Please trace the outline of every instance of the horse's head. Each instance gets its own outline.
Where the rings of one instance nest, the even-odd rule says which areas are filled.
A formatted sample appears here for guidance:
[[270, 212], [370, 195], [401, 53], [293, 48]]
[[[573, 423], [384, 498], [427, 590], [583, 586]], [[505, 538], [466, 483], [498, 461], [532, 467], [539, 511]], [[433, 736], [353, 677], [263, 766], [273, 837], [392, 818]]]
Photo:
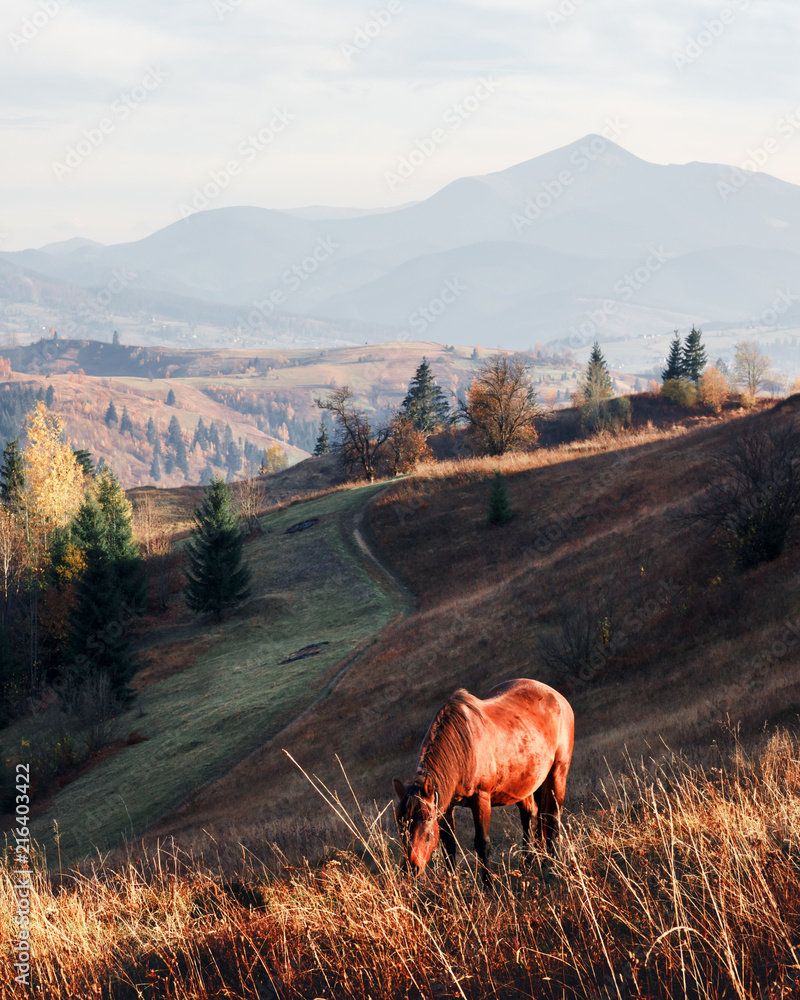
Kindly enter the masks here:
[[438, 807], [438, 794], [430, 775], [416, 779], [407, 787], [398, 778], [394, 778], [394, 787], [400, 801], [395, 806], [395, 818], [408, 865], [411, 871], [416, 875], [420, 874], [426, 866], [439, 841]]

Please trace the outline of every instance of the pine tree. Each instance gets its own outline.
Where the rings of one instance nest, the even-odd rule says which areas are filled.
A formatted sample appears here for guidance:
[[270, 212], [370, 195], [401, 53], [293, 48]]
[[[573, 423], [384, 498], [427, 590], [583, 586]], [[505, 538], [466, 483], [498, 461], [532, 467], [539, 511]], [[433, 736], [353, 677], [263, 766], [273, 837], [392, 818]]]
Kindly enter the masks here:
[[436, 427], [448, 422], [450, 415], [450, 408], [441, 389], [434, 380], [427, 360], [424, 356], [409, 385], [408, 392], [401, 405], [400, 412], [408, 415], [412, 421], [413, 429], [422, 433], [431, 433]]
[[128, 686], [136, 667], [124, 635], [127, 613], [117, 567], [109, 549], [109, 536], [107, 520], [97, 499], [89, 492], [75, 519], [72, 532], [81, 549], [85, 565], [76, 587], [75, 603], [70, 619], [68, 648], [74, 659], [74, 667], [82, 678], [103, 673], [108, 676], [113, 692], [125, 702], [133, 695]]
[[241, 602], [250, 594], [251, 571], [249, 565], [243, 562], [243, 539], [239, 517], [233, 507], [230, 489], [220, 477], [215, 476], [207, 488], [201, 505], [195, 512], [195, 526], [192, 530], [192, 536], [186, 547], [187, 567], [186, 601], [190, 609], [196, 612], [213, 612], [219, 621], [224, 610]]
[[106, 526], [106, 545], [109, 555], [115, 567], [123, 598], [129, 609], [144, 609], [146, 595], [143, 572], [144, 568], [140, 548], [133, 538], [133, 515], [132, 506], [113, 470], [107, 465], [98, 476], [95, 487], [97, 500], [104, 515]]
[[155, 423], [151, 415], [148, 421], [146, 432], [146, 440], [151, 446], [155, 444], [157, 433]]
[[595, 341], [581, 388], [585, 401], [599, 403], [613, 395], [613, 385], [606, 361], [597, 341]]
[[581, 425], [588, 431], [596, 431], [603, 427], [605, 404], [613, 395], [613, 385], [606, 361], [597, 341], [595, 341], [584, 377], [578, 388], [577, 397], [580, 413]]
[[510, 521], [513, 516], [508, 489], [504, 478], [498, 469], [494, 474], [490, 489], [487, 519], [489, 524], [502, 525]]
[[189, 479], [189, 468], [186, 447], [183, 438], [179, 437], [175, 452], [175, 465], [182, 473], [185, 479]]
[[685, 374], [683, 355], [683, 350], [680, 337], [676, 329], [674, 339], [671, 344], [670, 351], [667, 361], [667, 366], [662, 372], [662, 381], [672, 380], [682, 378]]
[[193, 436], [192, 445], [192, 451], [198, 443], [203, 452], [207, 450], [209, 442], [209, 436], [202, 417], [200, 417]]
[[171, 387], [166, 398], [166, 406], [176, 406], [176, 399], [174, 391]]
[[153, 457], [150, 469], [150, 477], [156, 482], [160, 482], [161, 478], [161, 471], [160, 458], [161, 452], [160, 443], [157, 438], [153, 447]]
[[19, 448], [19, 437], [8, 442], [4, 450], [0, 467], [0, 501], [6, 507], [14, 512], [21, 510], [25, 491], [25, 475], [24, 460]]
[[177, 417], [173, 416], [171, 419], [168, 430], [168, 445], [174, 449], [177, 449], [179, 441], [183, 441], [181, 427]]
[[701, 330], [693, 326], [686, 338], [682, 357], [685, 376], [697, 384], [707, 361], [705, 348], [701, 343]]
[[231, 441], [227, 446], [225, 458], [225, 466], [228, 471], [228, 477], [229, 481], [233, 479], [236, 473], [240, 471], [242, 467], [242, 455], [241, 450], [235, 442]]
[[109, 427], [113, 424], [118, 424], [118, 417], [113, 400], [111, 400], [105, 415], [105, 422]]
[[45, 404], [48, 409], [52, 408], [54, 401], [55, 396], [54, 389], [52, 383], [47, 386], [48, 388], [45, 397]]
[[323, 419], [320, 424], [320, 432], [316, 442], [315, 448], [313, 453], [315, 457], [330, 453], [330, 445], [326, 426]]
[[124, 406], [119, 429], [121, 434], [128, 432], [133, 438], [133, 425], [127, 410], [127, 406]]

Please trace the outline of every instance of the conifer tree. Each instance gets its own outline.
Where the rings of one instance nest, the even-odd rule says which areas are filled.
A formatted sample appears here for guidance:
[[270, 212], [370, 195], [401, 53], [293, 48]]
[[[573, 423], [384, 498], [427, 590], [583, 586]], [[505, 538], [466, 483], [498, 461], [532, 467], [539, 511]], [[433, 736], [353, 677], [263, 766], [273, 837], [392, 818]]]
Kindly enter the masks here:
[[151, 446], [155, 444], [157, 433], [155, 423], [152, 416], [150, 416], [148, 422], [146, 432], [146, 440]]
[[424, 356], [409, 385], [408, 392], [401, 405], [400, 412], [408, 415], [412, 421], [413, 429], [422, 433], [430, 433], [438, 426], [448, 422], [450, 415], [450, 409], [443, 392], [434, 379], [427, 360]]
[[48, 409], [52, 408], [54, 401], [55, 396], [54, 389], [52, 383], [47, 386], [48, 388], [45, 397], [45, 404]]
[[595, 341], [581, 388], [585, 401], [599, 403], [613, 395], [613, 385], [606, 361], [597, 341]]
[[0, 502], [12, 512], [18, 512], [22, 507], [25, 490], [25, 477], [24, 460], [19, 448], [19, 437], [15, 438], [6, 444], [2, 457], [2, 465], [0, 465]]
[[489, 524], [502, 525], [510, 521], [513, 516], [508, 489], [503, 476], [498, 469], [494, 474], [490, 489], [487, 519]]
[[127, 410], [127, 406], [124, 406], [119, 429], [121, 434], [128, 432], [133, 438], [133, 425]]
[[320, 456], [329, 453], [331, 449], [326, 426], [324, 420], [321, 420], [320, 427], [320, 432], [316, 442], [315, 448], [313, 452], [314, 456]]
[[209, 438], [207, 430], [201, 415], [198, 421], [194, 434], [192, 442], [192, 451], [198, 443], [203, 452], [207, 450], [209, 442]]
[[220, 477], [215, 476], [207, 488], [201, 505], [194, 512], [195, 523], [191, 539], [186, 547], [187, 565], [186, 601], [190, 609], [196, 612], [213, 612], [219, 621], [224, 611], [245, 599], [250, 593], [251, 569], [243, 560], [243, 538], [240, 519], [233, 506], [230, 489]]
[[690, 379], [697, 385], [703, 370], [707, 363], [706, 351], [701, 342], [701, 330], [697, 329], [693, 326], [685, 341], [682, 357], [685, 377]]
[[77, 449], [73, 451], [76, 463], [82, 470], [84, 475], [90, 477], [94, 476], [94, 466], [91, 452], [85, 449]]
[[670, 346], [670, 350], [667, 361], [667, 366], [662, 372], [662, 381], [674, 380], [683, 377], [685, 373], [683, 355], [683, 350], [680, 337], [676, 329], [674, 338]]
[[176, 406], [176, 399], [174, 391], [171, 387], [166, 398], [166, 406]]
[[175, 452], [175, 465], [182, 473], [185, 479], [189, 479], [189, 468], [186, 447], [183, 438], [179, 437]]
[[182, 440], [182, 433], [180, 424], [177, 417], [173, 416], [170, 421], [168, 429], [168, 445], [177, 450], [178, 442]]
[[133, 538], [133, 513], [132, 506], [113, 470], [106, 465], [97, 477], [95, 488], [97, 500], [105, 518], [106, 528], [106, 549], [115, 567], [123, 599], [129, 608], [139, 610], [144, 608], [145, 600], [144, 568], [140, 548]]
[[97, 499], [89, 491], [75, 519], [72, 531], [83, 553], [84, 567], [76, 586], [75, 603], [71, 616], [68, 647], [73, 659], [72, 667], [80, 679], [99, 674], [107, 674], [113, 692], [125, 703], [133, 695], [127, 685], [134, 673], [136, 665], [129, 651], [124, 625], [128, 614], [116, 563], [109, 550], [109, 536], [107, 520]]
[[118, 416], [113, 400], [110, 402], [104, 418], [107, 426], [118, 423]]
[[578, 388], [576, 398], [579, 408], [582, 427], [590, 431], [597, 431], [602, 427], [604, 420], [605, 403], [613, 396], [613, 385], [606, 361], [597, 341], [595, 341], [584, 377]]
[[153, 448], [153, 457], [150, 469], [150, 477], [156, 482], [160, 482], [161, 478], [161, 469], [160, 460], [161, 452], [160, 441], [156, 438]]

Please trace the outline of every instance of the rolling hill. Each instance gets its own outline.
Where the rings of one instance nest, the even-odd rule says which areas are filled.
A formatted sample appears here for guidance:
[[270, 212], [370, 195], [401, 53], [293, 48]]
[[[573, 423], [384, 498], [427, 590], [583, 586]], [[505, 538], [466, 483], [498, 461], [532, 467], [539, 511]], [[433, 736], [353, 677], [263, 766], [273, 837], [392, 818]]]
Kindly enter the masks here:
[[[359, 214], [322, 210], [294, 213], [251, 207], [216, 209], [194, 214], [134, 243], [105, 246], [78, 240], [53, 248], [2, 253], [0, 260], [22, 279], [67, 283], [69, 288], [110, 289], [108, 306], [116, 312], [159, 306], [162, 313], [186, 313], [203, 322], [202, 302], [208, 303], [208, 317], [224, 323], [229, 334], [254, 343], [284, 335], [300, 322], [324, 324], [303, 329], [320, 343], [335, 335], [370, 341], [395, 334], [423, 334], [418, 313], [440, 298], [446, 281], [459, 283], [460, 295], [434, 315], [436, 338], [525, 349], [538, 339], [583, 345], [588, 336], [572, 332], [605, 302], [614, 319], [596, 325], [601, 340], [628, 339], [646, 333], [668, 334], [677, 323], [744, 324], [755, 321], [765, 328], [797, 328], [798, 308], [790, 286], [800, 261], [800, 188], [762, 173], [744, 174], [729, 166], [698, 163], [662, 165], [647, 163], [603, 136], [591, 135], [567, 146], [493, 174], [458, 179], [424, 201], [390, 211]], [[789, 289], [789, 302], [771, 319], [760, 319], [780, 291]]]

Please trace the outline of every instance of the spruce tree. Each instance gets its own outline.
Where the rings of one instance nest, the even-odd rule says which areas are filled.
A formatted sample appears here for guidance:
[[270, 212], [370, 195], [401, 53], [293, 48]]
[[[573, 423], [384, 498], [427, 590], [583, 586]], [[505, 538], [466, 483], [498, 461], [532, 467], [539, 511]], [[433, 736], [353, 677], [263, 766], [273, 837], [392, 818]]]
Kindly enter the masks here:
[[667, 366], [662, 372], [662, 381], [672, 380], [682, 378], [685, 372], [684, 365], [683, 350], [680, 337], [676, 329], [674, 339], [670, 346], [670, 352], [667, 361]]
[[14, 513], [21, 509], [25, 490], [25, 479], [24, 458], [19, 449], [19, 437], [15, 438], [6, 444], [2, 457], [2, 465], [0, 465], [0, 502]]
[[595, 341], [581, 388], [585, 400], [599, 403], [613, 395], [613, 385], [606, 361], [597, 341]]
[[597, 341], [595, 341], [585, 375], [579, 389], [582, 400], [580, 406], [581, 422], [584, 428], [591, 431], [599, 430], [603, 422], [604, 403], [613, 396], [613, 384], [608, 369], [607, 363]]
[[118, 424], [118, 417], [113, 400], [109, 404], [109, 405], [105, 415], [105, 422], [109, 427], [113, 424]]
[[224, 611], [245, 599], [250, 593], [251, 569], [243, 560], [243, 539], [240, 520], [233, 507], [230, 489], [220, 477], [215, 476], [207, 488], [201, 505], [194, 512], [195, 526], [191, 531], [192, 536], [186, 547], [187, 569], [186, 601], [190, 609], [196, 612], [213, 612], [219, 621]]
[[502, 525], [510, 521], [513, 516], [508, 489], [504, 478], [498, 469], [494, 474], [490, 490], [487, 518], [488, 524]]
[[443, 392], [433, 378], [428, 361], [424, 356], [409, 385], [408, 392], [401, 405], [400, 412], [408, 415], [411, 419], [414, 430], [423, 433], [431, 433], [436, 427], [449, 422], [450, 409]]
[[320, 424], [320, 432], [316, 442], [315, 448], [313, 453], [315, 457], [330, 453], [330, 445], [326, 426], [323, 419]]
[[115, 695], [125, 702], [130, 700], [132, 693], [128, 686], [136, 667], [125, 637], [125, 621], [128, 616], [117, 566], [110, 552], [107, 521], [98, 500], [89, 492], [73, 523], [73, 534], [82, 551], [85, 567], [76, 586], [75, 603], [70, 615], [68, 647], [78, 676], [84, 678], [91, 675], [106, 674]]
[[701, 343], [701, 331], [693, 326], [686, 338], [682, 356], [685, 376], [697, 384], [707, 361], [705, 348]]
[[206, 451], [209, 443], [209, 436], [202, 417], [200, 417], [193, 436], [192, 445], [192, 451], [196, 445], [199, 445], [202, 451]]
[[176, 406], [176, 399], [174, 391], [171, 387], [166, 398], [166, 406]]
[[143, 561], [139, 545], [133, 539], [133, 515], [132, 506], [113, 470], [106, 466], [98, 476], [96, 483], [97, 500], [104, 515], [106, 524], [106, 544], [109, 555], [115, 567], [123, 598], [129, 608], [138, 612], [144, 609], [146, 597]]
[[91, 452], [85, 449], [77, 449], [73, 451], [76, 462], [83, 471], [84, 475], [93, 477], [95, 472]]
[[127, 410], [127, 406], [124, 406], [119, 429], [121, 434], [128, 432], [133, 438], [133, 425]]
[[179, 442], [183, 440], [180, 423], [175, 415], [171, 419], [168, 430], [168, 443], [173, 449], [177, 449]]
[[175, 465], [182, 473], [185, 479], [189, 479], [189, 468], [186, 447], [183, 438], [179, 437], [175, 452]]
[[160, 482], [161, 478], [161, 470], [160, 459], [161, 451], [159, 439], [156, 439], [153, 449], [153, 457], [150, 469], [150, 477], [156, 482]]

